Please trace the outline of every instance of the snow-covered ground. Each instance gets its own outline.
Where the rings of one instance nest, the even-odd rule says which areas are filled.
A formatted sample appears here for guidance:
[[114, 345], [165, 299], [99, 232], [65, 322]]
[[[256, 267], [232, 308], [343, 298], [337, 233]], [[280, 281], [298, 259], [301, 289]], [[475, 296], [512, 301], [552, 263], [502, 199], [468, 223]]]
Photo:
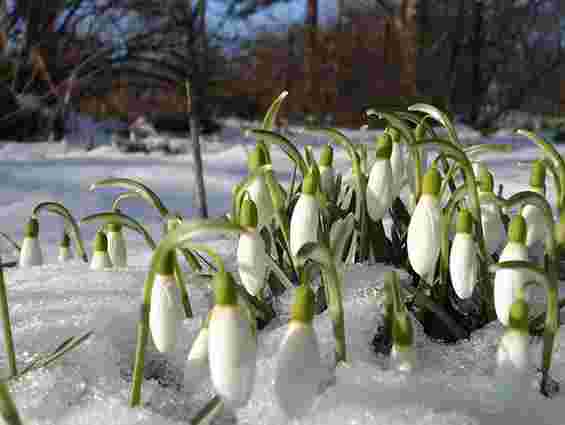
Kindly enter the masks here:
[[[150, 343], [146, 360], [147, 378], [143, 385], [143, 408], [130, 409], [128, 400], [141, 292], [151, 252], [139, 236], [126, 232], [130, 267], [124, 270], [96, 272], [77, 261], [63, 265], [55, 263], [62, 226], [61, 219], [44, 213], [40, 218], [40, 237], [47, 265], [28, 269], [10, 269], [5, 273], [19, 367], [25, 365], [36, 353], [49, 351], [70, 336], [93, 330], [93, 337], [50, 368], [32, 372], [11, 386], [18, 407], [27, 424], [186, 424], [214, 394], [209, 378], [200, 383], [184, 382], [183, 372], [186, 355], [211, 302], [209, 289], [198, 285], [189, 287], [195, 318], [184, 322], [180, 341], [174, 354], [162, 355]], [[348, 364], [337, 369], [335, 379], [320, 395], [310, 415], [294, 423], [336, 425], [444, 425], [509, 424], [564, 425], [565, 391], [548, 401], [535, 389], [537, 378], [534, 367], [531, 372], [532, 387], [508, 396], [495, 379], [495, 349], [504, 329], [496, 322], [475, 333], [470, 340], [452, 346], [429, 341], [417, 326], [416, 344], [421, 367], [409, 377], [388, 369], [386, 359], [372, 353], [370, 343], [382, 313], [381, 290], [385, 266], [355, 266], [348, 268], [345, 278], [346, 331], [350, 358]], [[47, 200], [61, 202], [78, 218], [109, 209], [118, 190], [87, 191], [89, 186], [100, 178], [112, 176], [138, 178], [158, 193], [168, 208], [190, 218], [193, 214], [193, 166], [190, 155], [173, 156], [118, 153], [107, 145], [88, 152], [64, 149], [58, 144], [28, 144], [0, 143], [0, 229], [21, 241], [24, 225], [36, 203]], [[259, 335], [258, 374], [250, 404], [235, 412], [225, 411], [217, 419], [219, 423], [270, 425], [289, 423], [274, 401], [273, 382], [276, 353], [284, 332], [289, 296], [285, 295], [275, 305], [281, 316]], [[211, 215], [221, 215], [229, 210], [231, 187], [246, 175], [246, 153], [253, 144], [232, 128], [203, 146], [206, 186]], [[537, 156], [537, 149], [515, 139], [499, 137], [490, 142], [515, 142], [517, 149], [513, 154], [490, 154], [484, 157], [495, 173], [496, 183], [503, 183], [506, 194], [527, 188], [529, 169], [525, 164]], [[124, 201], [123, 211], [147, 224], [157, 239], [160, 231], [158, 214], [136, 199]], [[314, 320], [326, 365], [331, 365], [333, 344], [330, 320], [326, 312]], [[551, 374], [560, 382], [565, 383], [564, 336], [561, 332]], [[277, 175], [286, 182], [292, 169], [284, 154], [275, 147], [272, 154]], [[221, 238], [209, 241], [225, 257], [233, 270], [235, 242]], [[376, 132], [347, 131], [355, 141], [369, 142]], [[16, 258], [9, 245], [0, 239], [0, 253], [5, 262]], [[345, 172], [349, 163], [343, 151], [338, 149], [335, 156], [337, 168]], [[88, 246], [96, 229], [92, 224], [81, 227]], [[323, 139], [300, 137], [302, 142], [319, 145]], [[532, 354], [539, 364], [539, 346], [532, 343]], [[0, 346], [0, 364], [6, 365], [4, 349]]]

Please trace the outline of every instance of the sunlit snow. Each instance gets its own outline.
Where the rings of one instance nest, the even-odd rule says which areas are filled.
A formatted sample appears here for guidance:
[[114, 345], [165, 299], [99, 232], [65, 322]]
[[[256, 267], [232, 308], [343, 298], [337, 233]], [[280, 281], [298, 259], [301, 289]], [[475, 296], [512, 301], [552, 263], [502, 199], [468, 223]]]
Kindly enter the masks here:
[[[187, 353], [212, 302], [211, 291], [202, 283], [188, 282], [195, 318], [184, 322], [176, 352], [160, 355], [150, 342], [146, 359], [146, 377], [142, 390], [143, 408], [130, 409], [128, 401], [141, 293], [151, 253], [141, 237], [125, 230], [129, 268], [117, 271], [93, 271], [77, 260], [62, 265], [57, 263], [57, 249], [63, 226], [60, 218], [43, 212], [40, 218], [40, 238], [47, 265], [28, 269], [10, 269], [5, 272], [18, 365], [25, 366], [37, 353], [50, 351], [67, 338], [93, 329], [93, 336], [51, 367], [32, 372], [10, 386], [16, 403], [27, 424], [185, 424], [214, 396], [209, 377], [192, 385], [182, 378]], [[326, 312], [313, 320], [327, 372], [325, 384], [310, 414], [296, 424], [347, 425], [467, 425], [486, 424], [563, 425], [565, 391], [548, 401], [536, 389], [538, 379], [535, 368], [530, 371], [531, 387], [511, 392], [495, 376], [496, 347], [504, 329], [496, 322], [475, 333], [470, 340], [451, 346], [430, 341], [416, 325], [416, 347], [421, 368], [408, 376], [389, 370], [387, 359], [372, 352], [370, 342], [382, 316], [382, 294], [383, 274], [388, 268], [381, 265], [349, 266], [345, 276], [345, 318], [349, 361], [330, 375], [334, 347], [330, 320]], [[193, 163], [190, 155], [168, 156], [161, 154], [123, 154], [106, 145], [89, 151], [47, 143], [29, 144], [1, 143], [0, 148], [0, 229], [21, 241], [24, 225], [34, 206], [41, 201], [60, 201], [78, 218], [109, 209], [118, 190], [100, 189], [89, 193], [88, 187], [100, 178], [112, 176], [140, 179], [157, 193], [171, 211], [193, 216]], [[260, 333], [257, 375], [251, 402], [237, 411], [223, 411], [215, 421], [219, 423], [270, 425], [290, 423], [275, 403], [273, 388], [277, 349], [283, 337], [290, 299], [288, 293], [275, 302], [279, 317]], [[203, 147], [206, 185], [211, 215], [228, 213], [232, 186], [246, 176], [246, 153], [254, 144], [234, 127], [224, 129], [222, 135], [208, 139]], [[537, 148], [502, 134], [491, 142], [513, 142], [518, 148], [513, 154], [488, 154], [484, 158], [494, 171], [496, 184], [503, 183], [505, 195], [528, 187], [529, 162], [537, 157]], [[139, 200], [125, 200], [122, 206], [123, 211], [148, 225], [157, 241], [161, 230], [158, 214]], [[564, 336], [561, 332], [551, 374], [557, 381], [565, 382]], [[291, 173], [290, 162], [276, 146], [271, 153], [277, 176], [287, 182]], [[209, 242], [235, 268], [235, 242], [219, 237]], [[355, 142], [371, 143], [376, 132], [347, 131]], [[340, 172], [347, 172], [348, 161], [344, 151], [336, 148], [335, 161]], [[95, 223], [81, 227], [89, 253], [96, 228]], [[16, 259], [13, 249], [0, 239], [0, 253], [4, 262]], [[300, 143], [313, 143], [317, 154], [323, 138], [299, 135]], [[532, 342], [532, 354], [539, 365], [539, 344]], [[0, 348], [0, 363], [7, 365], [3, 344]]]

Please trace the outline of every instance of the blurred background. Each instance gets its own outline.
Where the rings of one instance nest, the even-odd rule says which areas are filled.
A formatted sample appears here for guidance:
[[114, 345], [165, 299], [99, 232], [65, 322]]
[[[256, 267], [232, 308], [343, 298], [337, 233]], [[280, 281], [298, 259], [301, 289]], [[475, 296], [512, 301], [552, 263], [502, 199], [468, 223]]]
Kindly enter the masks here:
[[313, 121], [334, 126], [355, 128], [365, 123], [364, 111], [368, 108], [401, 108], [421, 100], [448, 110], [456, 120], [487, 134], [501, 127], [523, 126], [562, 133], [565, 107], [565, 30], [564, 1], [554, 0], [140, 0], [0, 0], [0, 139], [22, 141], [59, 140], [80, 130], [81, 137], [109, 137], [114, 133], [126, 137], [133, 124], [150, 126], [148, 131], [185, 133], [193, 126], [195, 132], [214, 133], [223, 117], [258, 120], [282, 89], [291, 92], [281, 115], [283, 125]]

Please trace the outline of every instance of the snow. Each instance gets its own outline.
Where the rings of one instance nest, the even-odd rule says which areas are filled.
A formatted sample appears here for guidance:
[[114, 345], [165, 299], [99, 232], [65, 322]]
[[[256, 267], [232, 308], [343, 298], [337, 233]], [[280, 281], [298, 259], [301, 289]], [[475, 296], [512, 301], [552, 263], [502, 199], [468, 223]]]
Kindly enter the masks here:
[[[184, 321], [175, 352], [160, 355], [150, 341], [146, 358], [146, 378], [142, 390], [143, 408], [129, 409], [128, 401], [141, 293], [151, 253], [141, 238], [125, 230], [130, 267], [117, 271], [92, 271], [78, 260], [61, 265], [55, 260], [62, 229], [61, 219], [43, 212], [40, 218], [40, 238], [47, 265], [28, 269], [10, 269], [5, 271], [18, 366], [24, 366], [38, 353], [51, 351], [67, 337], [95, 331], [88, 340], [50, 367], [29, 373], [10, 387], [26, 424], [185, 424], [214, 396], [209, 377], [191, 385], [182, 379], [186, 357], [212, 302], [211, 291], [201, 282], [189, 287], [195, 318]], [[277, 350], [284, 335], [291, 295], [285, 294], [275, 303], [279, 316], [259, 336], [257, 376], [250, 404], [238, 410], [221, 412], [216, 422], [258, 425], [295, 424], [354, 425], [421, 425], [532, 424], [563, 425], [564, 391], [551, 400], [545, 399], [536, 390], [538, 377], [533, 369], [527, 377], [531, 387], [510, 393], [495, 375], [496, 347], [504, 329], [495, 322], [473, 334], [472, 339], [450, 346], [428, 340], [419, 326], [414, 327], [420, 368], [410, 376], [390, 370], [386, 358], [372, 353], [370, 342], [381, 319], [383, 274], [388, 268], [381, 265], [353, 265], [346, 270], [344, 296], [349, 360], [330, 375], [334, 347], [330, 320], [326, 312], [313, 321], [327, 373], [325, 385], [309, 415], [290, 423], [274, 402], [273, 385]], [[161, 196], [168, 209], [193, 216], [193, 165], [191, 155], [168, 156], [163, 154], [123, 154], [106, 145], [88, 151], [49, 143], [19, 144], [6, 142], [0, 145], [0, 229], [21, 241], [25, 223], [36, 203], [48, 200], [62, 202], [77, 218], [109, 209], [118, 190], [87, 191], [96, 180], [109, 176], [139, 178]], [[203, 147], [206, 187], [211, 215], [225, 214], [230, 207], [231, 187], [246, 175], [246, 153], [254, 142], [239, 132], [235, 121], [219, 137], [209, 138]], [[485, 154], [485, 162], [494, 170], [496, 183], [503, 183], [506, 194], [527, 188], [529, 167], [524, 166], [538, 155], [538, 150], [506, 133], [488, 141], [495, 143], [511, 142], [518, 148], [513, 154]], [[148, 225], [155, 238], [160, 234], [159, 216], [140, 200], [125, 200], [123, 211]], [[551, 375], [562, 384], [565, 380], [564, 332], [560, 333]], [[208, 242], [235, 268], [235, 242], [219, 237]], [[273, 148], [273, 164], [278, 177], [288, 183], [292, 169], [288, 160], [279, 149]], [[355, 141], [372, 142], [379, 131], [347, 131]], [[336, 149], [335, 161], [340, 172], [348, 171], [348, 159], [342, 149]], [[16, 259], [11, 247], [0, 239], [0, 253], [4, 261]], [[85, 225], [81, 229], [89, 250], [97, 226]], [[298, 134], [299, 141], [315, 145], [316, 155], [324, 139]], [[539, 343], [532, 343], [532, 355], [539, 365]], [[7, 364], [3, 344], [0, 348], [0, 362]]]

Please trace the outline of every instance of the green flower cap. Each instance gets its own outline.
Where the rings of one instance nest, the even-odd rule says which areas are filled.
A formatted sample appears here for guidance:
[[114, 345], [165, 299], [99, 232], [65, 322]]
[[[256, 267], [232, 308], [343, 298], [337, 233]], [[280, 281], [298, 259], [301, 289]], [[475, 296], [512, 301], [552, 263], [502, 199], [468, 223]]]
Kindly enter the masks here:
[[263, 164], [270, 164], [271, 162], [270, 154], [269, 149], [264, 141], [260, 140], [262, 141], [258, 141], [257, 146], [263, 153], [264, 159], [265, 157], [265, 163]]
[[469, 210], [465, 209], [461, 209], [459, 213], [456, 228], [456, 233], [464, 233], [471, 234], [472, 232], [473, 218]]
[[388, 133], [384, 133], [376, 139], [376, 158], [381, 159], [390, 159], [392, 152], [392, 138]]
[[305, 194], [314, 195], [317, 191], [318, 187], [318, 183], [319, 177], [314, 170], [316, 168], [312, 169], [311, 169], [305, 177], [303, 181], [302, 188], [302, 193]]
[[542, 160], [535, 160], [532, 165], [529, 183], [530, 186], [534, 188], [539, 188], [545, 190], [546, 171], [546, 167]]
[[423, 178], [423, 182], [422, 191], [423, 194], [431, 194], [438, 197], [440, 191], [442, 180], [441, 175], [435, 167], [431, 167], [426, 173]]
[[319, 162], [320, 166], [331, 167], [333, 163], [333, 150], [330, 144], [323, 146], [320, 156], [320, 160]]
[[423, 140], [425, 138], [426, 132], [426, 128], [423, 124], [423, 121], [421, 121], [416, 127], [414, 134], [417, 141]]
[[395, 143], [400, 143], [400, 133], [396, 128], [392, 127], [388, 127], [386, 130], [391, 137], [394, 144]]
[[122, 225], [119, 223], [108, 223], [107, 227], [107, 231], [116, 233], [121, 232], [122, 228]]
[[39, 228], [39, 224], [37, 218], [33, 217], [31, 217], [27, 223], [24, 229], [24, 236], [26, 237], [33, 238], [37, 238], [38, 236]]
[[494, 179], [492, 173], [485, 167], [481, 167], [478, 178], [478, 182], [479, 190], [483, 192], [493, 192], [494, 188]]
[[528, 323], [529, 307], [527, 303], [523, 298], [519, 298], [512, 304], [510, 309], [509, 316], [509, 328], [515, 330], [523, 332], [527, 334], [529, 328]]
[[164, 276], [169, 276], [174, 275], [175, 261], [175, 252], [176, 251], [172, 250], [167, 253], [167, 255], [162, 258], [156, 265], [155, 273]]
[[508, 230], [508, 242], [514, 242], [522, 244], [525, 244], [527, 232], [527, 225], [525, 220], [522, 215], [515, 215], [512, 219], [509, 225]]
[[312, 322], [314, 315], [314, 306], [315, 296], [313, 290], [307, 285], [301, 285], [295, 289], [294, 300], [291, 309], [291, 321], [297, 321], [308, 324]]
[[248, 159], [248, 168], [250, 172], [254, 172], [260, 167], [266, 164], [266, 160], [264, 150], [258, 145], [256, 145], [255, 149], [249, 154]]
[[178, 220], [176, 219], [171, 218], [167, 220], [165, 224], [165, 228], [167, 233], [173, 231], [179, 224]]
[[256, 228], [258, 221], [258, 217], [256, 205], [253, 200], [248, 198], [243, 201], [240, 214], [240, 223], [242, 227]]
[[410, 319], [406, 312], [397, 313], [393, 320], [392, 331], [393, 343], [399, 346], [405, 347], [409, 347], [413, 345], [413, 327]]
[[237, 305], [237, 293], [236, 284], [234, 279], [230, 272], [220, 271], [215, 273], [214, 278], [214, 289], [215, 305], [229, 305], [233, 306]]
[[94, 251], [101, 251], [105, 252], [107, 251], [108, 243], [106, 235], [103, 231], [98, 231], [96, 234], [94, 242]]
[[66, 248], [70, 247], [70, 238], [68, 234], [69, 233], [64, 232], [63, 235], [62, 239], [60, 243], [60, 247], [66, 247]]

